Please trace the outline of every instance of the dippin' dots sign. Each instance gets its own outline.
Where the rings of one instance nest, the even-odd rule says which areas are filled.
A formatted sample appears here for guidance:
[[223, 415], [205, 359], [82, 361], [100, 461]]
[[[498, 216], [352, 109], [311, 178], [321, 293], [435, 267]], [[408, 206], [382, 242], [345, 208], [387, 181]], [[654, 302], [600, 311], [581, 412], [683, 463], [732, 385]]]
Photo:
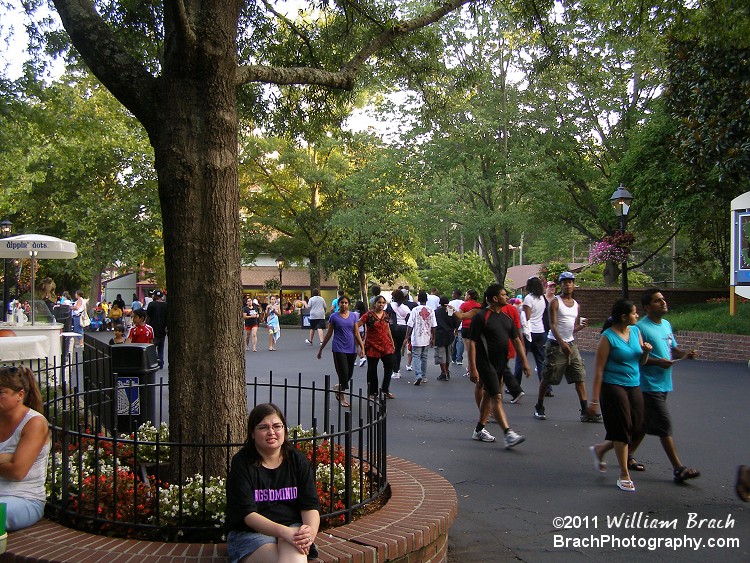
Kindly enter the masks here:
[[47, 242], [26, 242], [8, 241], [5, 245], [7, 249], [14, 250], [42, 250], [47, 248]]

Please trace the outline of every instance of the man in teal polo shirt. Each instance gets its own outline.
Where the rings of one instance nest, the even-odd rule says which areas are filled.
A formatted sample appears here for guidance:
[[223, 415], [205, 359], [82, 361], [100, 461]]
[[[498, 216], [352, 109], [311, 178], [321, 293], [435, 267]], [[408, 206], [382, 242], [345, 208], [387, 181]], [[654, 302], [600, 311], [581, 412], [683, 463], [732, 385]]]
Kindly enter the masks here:
[[[643, 341], [651, 344], [653, 348], [645, 365], [640, 366], [640, 386], [643, 394], [645, 413], [645, 430], [647, 434], [657, 435], [673, 467], [674, 482], [680, 483], [688, 479], [699, 477], [700, 473], [694, 468], [689, 468], [683, 465], [678, 456], [672, 434], [671, 418], [668, 411], [666, 402], [668, 393], [673, 390], [672, 381], [672, 366], [674, 362], [685, 358], [694, 359], [697, 354], [696, 350], [685, 351], [679, 348], [670, 323], [662, 317], [668, 312], [667, 303], [659, 289], [651, 288], [642, 293], [641, 303], [647, 315], [636, 323], [642, 334]], [[646, 468], [632, 457], [640, 442], [636, 442], [630, 448], [628, 466], [630, 470], [642, 471]]]

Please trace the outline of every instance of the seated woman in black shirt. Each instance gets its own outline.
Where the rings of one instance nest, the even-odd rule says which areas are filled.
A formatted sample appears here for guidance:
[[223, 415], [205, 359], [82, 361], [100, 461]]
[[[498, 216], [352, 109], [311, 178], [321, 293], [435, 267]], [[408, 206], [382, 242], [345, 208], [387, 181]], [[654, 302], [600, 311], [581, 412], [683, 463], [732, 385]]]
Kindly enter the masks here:
[[306, 561], [308, 557], [318, 556], [313, 545], [320, 524], [319, 505], [314, 475], [305, 456], [288, 441], [286, 420], [280, 410], [275, 404], [265, 403], [256, 406], [249, 415], [247, 439], [244, 446], [233, 458], [227, 482], [227, 545], [230, 562], [272, 561]]

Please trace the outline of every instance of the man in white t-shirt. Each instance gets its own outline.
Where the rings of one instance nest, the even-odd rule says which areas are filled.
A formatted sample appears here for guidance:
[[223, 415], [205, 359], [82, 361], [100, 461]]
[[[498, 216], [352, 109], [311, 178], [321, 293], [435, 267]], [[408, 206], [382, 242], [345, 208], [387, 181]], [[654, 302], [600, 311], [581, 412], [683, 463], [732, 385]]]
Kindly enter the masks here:
[[324, 334], [324, 330], [326, 327], [326, 302], [320, 295], [320, 290], [316, 288], [312, 290], [312, 296], [308, 304], [310, 311], [309, 315], [310, 329], [309, 338], [304, 341], [311, 347], [315, 331], [317, 331], [319, 341], [322, 345]]
[[416, 377], [414, 385], [418, 386], [426, 380], [426, 368], [429, 348], [434, 346], [437, 323], [434, 310], [427, 306], [427, 293], [422, 289], [418, 294], [418, 305], [411, 312], [407, 321], [407, 332], [406, 337], [412, 343], [412, 363]]
[[440, 307], [440, 298], [438, 294], [437, 288], [432, 287], [428, 296], [427, 294], [427, 305], [435, 311]]

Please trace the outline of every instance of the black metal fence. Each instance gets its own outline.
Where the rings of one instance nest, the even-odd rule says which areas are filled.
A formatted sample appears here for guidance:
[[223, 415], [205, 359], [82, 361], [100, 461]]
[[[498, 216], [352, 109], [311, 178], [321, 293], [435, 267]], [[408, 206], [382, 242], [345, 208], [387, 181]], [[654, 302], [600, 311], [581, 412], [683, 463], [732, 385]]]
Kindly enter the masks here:
[[[50, 422], [53, 446], [48, 467], [48, 516], [79, 529], [121, 536], [176, 541], [222, 541], [224, 533], [225, 495], [224, 482], [232, 456], [244, 442], [245, 436], [230, 436], [229, 426], [223, 443], [187, 442], [181, 439], [181, 429], [176, 429], [177, 437], [169, 437], [166, 419], [167, 382], [152, 380], [119, 387], [110, 365], [109, 346], [87, 336], [84, 352], [68, 355], [62, 365], [42, 361], [33, 366], [46, 399], [45, 414]], [[348, 396], [352, 409], [340, 408], [328, 375], [322, 388], [303, 384], [301, 373], [295, 381], [274, 379], [271, 373], [267, 380], [247, 382], [247, 403], [275, 402], [286, 415], [291, 441], [306, 454], [316, 474], [323, 528], [348, 522], [369, 503], [380, 498], [387, 491], [385, 400], [374, 401], [361, 394]], [[197, 456], [202, 460], [215, 455], [227, 461], [225, 475], [183, 475], [182, 459]], [[150, 399], [154, 421], [132, 408], [134, 395]]]

